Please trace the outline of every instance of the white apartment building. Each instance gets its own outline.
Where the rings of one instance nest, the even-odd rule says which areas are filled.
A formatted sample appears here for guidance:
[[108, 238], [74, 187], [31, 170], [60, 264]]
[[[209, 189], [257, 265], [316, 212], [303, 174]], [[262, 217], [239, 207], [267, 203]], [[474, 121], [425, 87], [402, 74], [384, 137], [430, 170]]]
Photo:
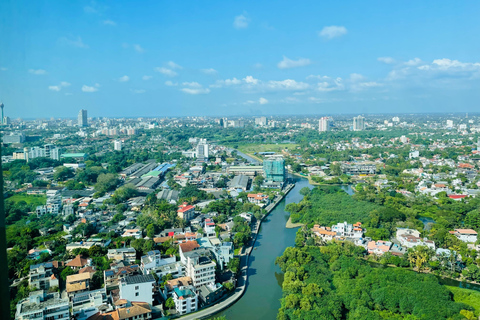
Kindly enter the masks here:
[[216, 264], [207, 256], [211, 253], [206, 249], [199, 249], [197, 250], [188, 252], [183, 254], [186, 258], [186, 275], [191, 278], [195, 287], [198, 287], [204, 284], [207, 285], [213, 285], [215, 282], [215, 270]]
[[140, 268], [143, 274], [145, 275], [150, 274], [151, 271], [156, 271], [156, 269], [162, 266], [176, 262], [176, 258], [175, 256], [171, 257], [164, 257], [163, 259], [159, 250], [148, 251], [147, 255], [141, 257], [141, 263]]
[[336, 233], [337, 237], [354, 238], [362, 238], [363, 236], [364, 231], [362, 227], [360, 222], [358, 222], [354, 224], [348, 224], [347, 222], [343, 222], [332, 226], [331, 231]]
[[149, 274], [150, 275], [138, 275], [126, 277], [121, 280], [119, 296], [120, 296], [120, 299], [124, 299], [129, 301], [144, 302], [148, 303], [149, 305], [153, 305], [153, 291], [155, 283], [156, 282], [154, 276]]
[[53, 271], [53, 266], [51, 262], [47, 262], [49, 263], [45, 263], [33, 265], [30, 266], [29, 277], [29, 286], [39, 289], [43, 290], [47, 290], [52, 287], [58, 287], [59, 283], [58, 279], [54, 276]]
[[15, 317], [18, 320], [47, 320], [70, 319], [69, 302], [68, 298], [61, 299], [58, 292], [47, 294], [42, 290], [31, 292], [29, 297], [18, 302]]
[[133, 248], [119, 248], [117, 249], [109, 249], [107, 254], [107, 258], [112, 260], [119, 261], [124, 261], [130, 264], [131, 264], [135, 263], [136, 257], [136, 250]]
[[198, 306], [198, 297], [193, 286], [182, 286], [174, 288], [173, 293], [173, 298], [175, 305], [176, 310], [179, 315], [187, 314], [196, 311]]

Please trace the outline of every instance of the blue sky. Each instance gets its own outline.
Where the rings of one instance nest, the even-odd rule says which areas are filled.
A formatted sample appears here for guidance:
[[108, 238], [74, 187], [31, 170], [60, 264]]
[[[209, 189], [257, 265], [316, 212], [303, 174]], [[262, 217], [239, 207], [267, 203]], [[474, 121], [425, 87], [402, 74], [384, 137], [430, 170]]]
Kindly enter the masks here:
[[0, 2], [0, 98], [5, 104], [5, 113], [13, 118], [60, 117], [75, 117], [79, 109], [88, 109], [89, 116], [128, 117], [149, 116], [311, 114], [398, 112], [478, 112], [480, 104], [480, 1], [419, 1], [415, 2], [371, 1], [57, 1], [5, 0]]

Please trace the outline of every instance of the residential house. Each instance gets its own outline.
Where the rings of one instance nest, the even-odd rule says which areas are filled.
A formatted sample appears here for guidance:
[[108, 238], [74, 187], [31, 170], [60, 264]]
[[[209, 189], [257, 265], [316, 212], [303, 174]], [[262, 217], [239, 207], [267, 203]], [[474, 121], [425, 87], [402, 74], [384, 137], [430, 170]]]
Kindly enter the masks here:
[[28, 278], [29, 282], [29, 286], [34, 287], [38, 289], [44, 290], [48, 290], [50, 288], [59, 286], [59, 282], [58, 278], [54, 275], [54, 268], [53, 263], [49, 262], [47, 263], [43, 263], [30, 266], [29, 274]]
[[117, 309], [113, 311], [105, 313], [98, 313], [87, 319], [90, 320], [148, 320], [152, 319], [152, 312], [151, 308], [149, 304], [145, 302], [131, 302], [125, 301], [125, 303], [120, 306], [117, 306]]
[[204, 231], [207, 237], [216, 237], [215, 226], [215, 224], [213, 220], [209, 218], [207, 219], [205, 219], [204, 227]]
[[475, 243], [477, 240], [477, 232], [472, 229], [455, 229], [454, 231], [450, 231], [450, 233], [454, 235], [460, 240], [467, 243]]
[[107, 254], [107, 258], [110, 260], [120, 261], [124, 261], [130, 264], [131, 264], [135, 263], [136, 257], [136, 250], [133, 248], [120, 248], [118, 249], [109, 249]]
[[107, 294], [104, 288], [96, 290], [83, 292], [74, 294], [71, 300], [72, 315], [75, 316], [83, 310], [87, 309], [94, 308], [98, 311], [99, 308], [106, 310], [111, 309], [111, 307], [108, 303]]
[[332, 231], [330, 227], [325, 227], [317, 224], [310, 230], [314, 233], [313, 234], [325, 241], [330, 241], [334, 239], [336, 237], [337, 233]]
[[192, 278], [193, 284], [196, 288], [204, 284], [213, 285], [215, 282], [215, 269], [216, 265], [210, 258], [211, 252], [207, 249], [202, 248], [196, 250], [184, 253], [184, 257], [186, 258], [186, 275]]
[[[60, 298], [60, 294], [57, 292], [49, 294], [46, 294], [44, 290], [39, 290], [30, 293], [29, 297], [18, 302], [16, 307], [15, 320], [37, 320], [66, 319], [64, 320], [70, 319], [69, 302], [68, 298]], [[2, 311], [5, 317], [6, 310]]]
[[147, 255], [141, 257], [141, 263], [140, 268], [143, 274], [145, 275], [150, 274], [151, 271], [155, 271], [158, 267], [168, 264], [174, 263], [176, 262], [176, 258], [175, 256], [169, 257], [162, 257], [162, 256], [159, 250], [155, 250], [147, 252]]
[[153, 296], [154, 286], [156, 282], [154, 276], [149, 274], [150, 275], [141, 275], [129, 276], [121, 279], [119, 295], [120, 299], [124, 299], [130, 301], [134, 301], [145, 302], [149, 304], [149, 305], [153, 304]]
[[389, 251], [392, 246], [392, 242], [384, 241], [381, 240], [377, 241], [372, 241], [368, 242], [367, 246], [367, 250], [369, 254], [382, 255], [387, 252]]
[[90, 290], [90, 283], [94, 273], [87, 272], [80, 274], [76, 274], [67, 276], [66, 281], [66, 291], [70, 299], [73, 295]]
[[185, 201], [183, 204], [178, 207], [177, 213], [178, 217], [187, 221], [188, 221], [194, 218], [194, 213], [195, 207], [191, 205], [188, 205]]
[[105, 288], [109, 290], [111, 289], [118, 288], [122, 279], [129, 276], [134, 275], [140, 274], [140, 269], [139, 265], [133, 265], [125, 266], [116, 266], [112, 267], [112, 269], [104, 271], [104, 280]]
[[86, 266], [86, 265], [90, 265], [90, 260], [81, 256], [82, 255], [77, 255], [74, 259], [70, 260], [66, 265], [67, 267], [71, 267], [74, 270], [78, 270]]
[[126, 229], [122, 235], [122, 237], [134, 237], [136, 239], [141, 239], [142, 237], [142, 233], [140, 229]]
[[174, 288], [173, 293], [173, 299], [175, 303], [175, 307], [177, 314], [182, 315], [197, 311], [198, 305], [198, 299], [197, 295], [193, 286], [183, 286]]

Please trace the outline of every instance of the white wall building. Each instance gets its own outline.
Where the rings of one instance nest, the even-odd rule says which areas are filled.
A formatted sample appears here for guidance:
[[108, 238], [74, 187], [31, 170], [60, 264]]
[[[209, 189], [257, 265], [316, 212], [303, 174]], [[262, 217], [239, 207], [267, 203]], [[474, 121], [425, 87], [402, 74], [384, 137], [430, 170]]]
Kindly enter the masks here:
[[[18, 320], [35, 320], [70, 319], [69, 302], [68, 298], [61, 299], [59, 293], [57, 292], [51, 294], [47, 294], [42, 290], [31, 292], [29, 297], [18, 302], [15, 317]], [[5, 315], [6, 309], [1, 313]]]
[[122, 146], [123, 144], [121, 140], [115, 140], [114, 143], [114, 150], [116, 151], [120, 151], [122, 150]]
[[156, 282], [154, 276], [149, 274], [150, 275], [138, 275], [126, 277], [121, 280], [119, 296], [120, 296], [120, 299], [124, 299], [129, 301], [144, 302], [148, 303], [149, 305], [153, 305], [153, 289]]
[[163, 259], [159, 250], [148, 251], [147, 255], [141, 257], [141, 263], [140, 268], [145, 275], [150, 274], [151, 271], [155, 271], [158, 267], [176, 262], [176, 258], [175, 256], [171, 257], [164, 257]]
[[175, 307], [178, 314], [181, 315], [187, 314], [196, 311], [198, 306], [198, 297], [193, 286], [183, 286], [174, 288], [173, 293], [173, 299], [175, 303]]

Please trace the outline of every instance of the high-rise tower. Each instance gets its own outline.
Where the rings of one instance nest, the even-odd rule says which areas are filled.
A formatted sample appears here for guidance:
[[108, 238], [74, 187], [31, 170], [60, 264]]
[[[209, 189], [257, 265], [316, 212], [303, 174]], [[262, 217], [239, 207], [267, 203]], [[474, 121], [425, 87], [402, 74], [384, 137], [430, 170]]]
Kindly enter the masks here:
[[2, 124], [4, 124], [4, 106], [3, 102], [0, 102], [0, 106], [2, 114], [1, 123]]
[[87, 114], [87, 110], [81, 109], [78, 114], [78, 126], [80, 127], [84, 127], [88, 126]]

